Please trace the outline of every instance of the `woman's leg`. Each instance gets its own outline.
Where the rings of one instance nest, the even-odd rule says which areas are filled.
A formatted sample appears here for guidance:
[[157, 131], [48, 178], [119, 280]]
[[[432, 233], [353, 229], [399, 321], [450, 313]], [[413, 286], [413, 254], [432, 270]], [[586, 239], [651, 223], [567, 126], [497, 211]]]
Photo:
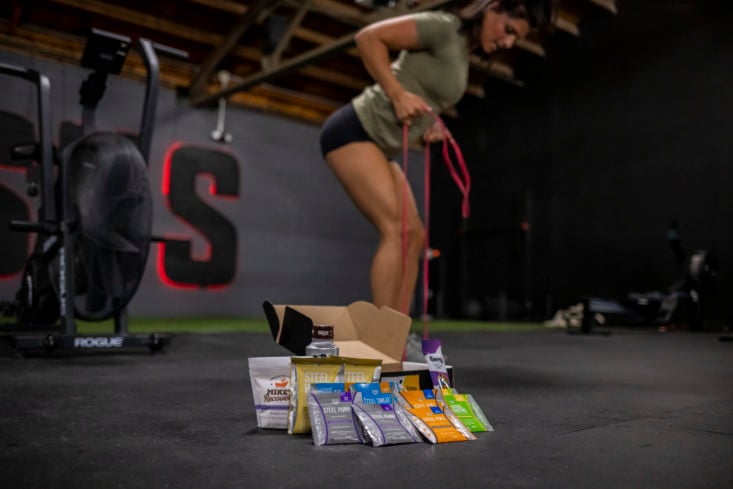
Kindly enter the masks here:
[[418, 271], [419, 259], [424, 239], [424, 231], [412, 194], [408, 187], [408, 245], [405, 272], [403, 276], [402, 237], [402, 203], [404, 178], [398, 165], [388, 161], [380, 149], [371, 142], [353, 142], [332, 151], [326, 155], [326, 160], [351, 198], [364, 215], [374, 224], [380, 234], [380, 241], [371, 266], [371, 287], [374, 303], [379, 307], [386, 305], [407, 314], [414, 291]]
[[[401, 276], [401, 282], [395, 302], [398, 306], [394, 308], [408, 315], [413, 298], [419, 271], [420, 261], [424, 248], [426, 236], [425, 229], [416, 206], [415, 198], [409, 185], [405, 185], [406, 177], [397, 163], [390, 162], [393, 173], [395, 188], [398, 198], [400, 221], [400, 269], [405, 271]], [[402, 244], [402, 215], [403, 211], [402, 200], [407, 197], [407, 237], [406, 262], [402, 262], [405, 249]]]

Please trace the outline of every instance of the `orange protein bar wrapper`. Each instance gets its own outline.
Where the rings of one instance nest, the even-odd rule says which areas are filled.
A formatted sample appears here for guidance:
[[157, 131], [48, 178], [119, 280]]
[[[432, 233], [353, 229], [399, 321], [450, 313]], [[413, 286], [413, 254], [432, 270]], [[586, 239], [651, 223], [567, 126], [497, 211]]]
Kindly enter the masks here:
[[470, 433], [466, 433], [456, 427], [438, 406], [430, 407], [410, 408], [406, 411], [411, 414], [411, 420], [418, 430], [432, 443], [440, 443], [464, 441], [475, 439]]
[[428, 389], [428, 390], [403, 391], [399, 393], [408, 405], [404, 407], [413, 408], [437, 407], [438, 403], [433, 390]]

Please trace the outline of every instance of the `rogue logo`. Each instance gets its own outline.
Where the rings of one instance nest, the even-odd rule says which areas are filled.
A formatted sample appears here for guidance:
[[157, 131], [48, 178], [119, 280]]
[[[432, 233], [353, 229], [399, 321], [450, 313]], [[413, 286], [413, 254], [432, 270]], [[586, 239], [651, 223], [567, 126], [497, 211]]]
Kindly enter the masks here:
[[74, 340], [74, 347], [85, 348], [119, 348], [123, 347], [123, 337], [76, 337]]

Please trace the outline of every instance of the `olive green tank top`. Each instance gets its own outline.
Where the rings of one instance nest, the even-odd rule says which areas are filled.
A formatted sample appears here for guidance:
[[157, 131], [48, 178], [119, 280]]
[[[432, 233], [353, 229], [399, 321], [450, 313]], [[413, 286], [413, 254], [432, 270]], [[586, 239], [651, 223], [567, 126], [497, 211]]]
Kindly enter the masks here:
[[[437, 114], [457, 103], [463, 95], [467, 85], [469, 69], [469, 55], [466, 37], [458, 32], [462, 22], [453, 14], [437, 11], [413, 14], [417, 28], [418, 39], [421, 49], [412, 51], [402, 51], [392, 65], [392, 70], [398, 80], [406, 90], [422, 97]], [[379, 84], [375, 84], [368, 87], [351, 101], [366, 132], [377, 145], [390, 157], [398, 153], [402, 147], [402, 125], [396, 116], [391, 102]], [[427, 114], [411, 124], [408, 135], [411, 144], [419, 141], [423, 133], [435, 120], [431, 115]]]

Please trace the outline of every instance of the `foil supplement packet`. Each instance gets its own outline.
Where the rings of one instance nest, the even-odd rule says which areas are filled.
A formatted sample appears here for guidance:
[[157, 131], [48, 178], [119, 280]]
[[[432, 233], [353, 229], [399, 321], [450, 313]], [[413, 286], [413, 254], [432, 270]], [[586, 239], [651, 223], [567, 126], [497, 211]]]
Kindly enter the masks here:
[[350, 389], [353, 394], [361, 393], [361, 402], [368, 404], [393, 404], [394, 400], [392, 391], [394, 385], [390, 382], [373, 382], [371, 383], [356, 383], [351, 385]]
[[350, 392], [327, 392], [311, 391], [308, 395], [308, 410], [313, 439], [315, 446], [339, 444], [363, 443], [360, 426], [358, 426], [352, 410], [352, 397]]
[[370, 443], [375, 447], [390, 445], [422, 442], [421, 437], [402, 408], [397, 404], [388, 404], [368, 403], [362, 402], [362, 393], [357, 393], [352, 406], [353, 412], [361, 427], [366, 443]]

